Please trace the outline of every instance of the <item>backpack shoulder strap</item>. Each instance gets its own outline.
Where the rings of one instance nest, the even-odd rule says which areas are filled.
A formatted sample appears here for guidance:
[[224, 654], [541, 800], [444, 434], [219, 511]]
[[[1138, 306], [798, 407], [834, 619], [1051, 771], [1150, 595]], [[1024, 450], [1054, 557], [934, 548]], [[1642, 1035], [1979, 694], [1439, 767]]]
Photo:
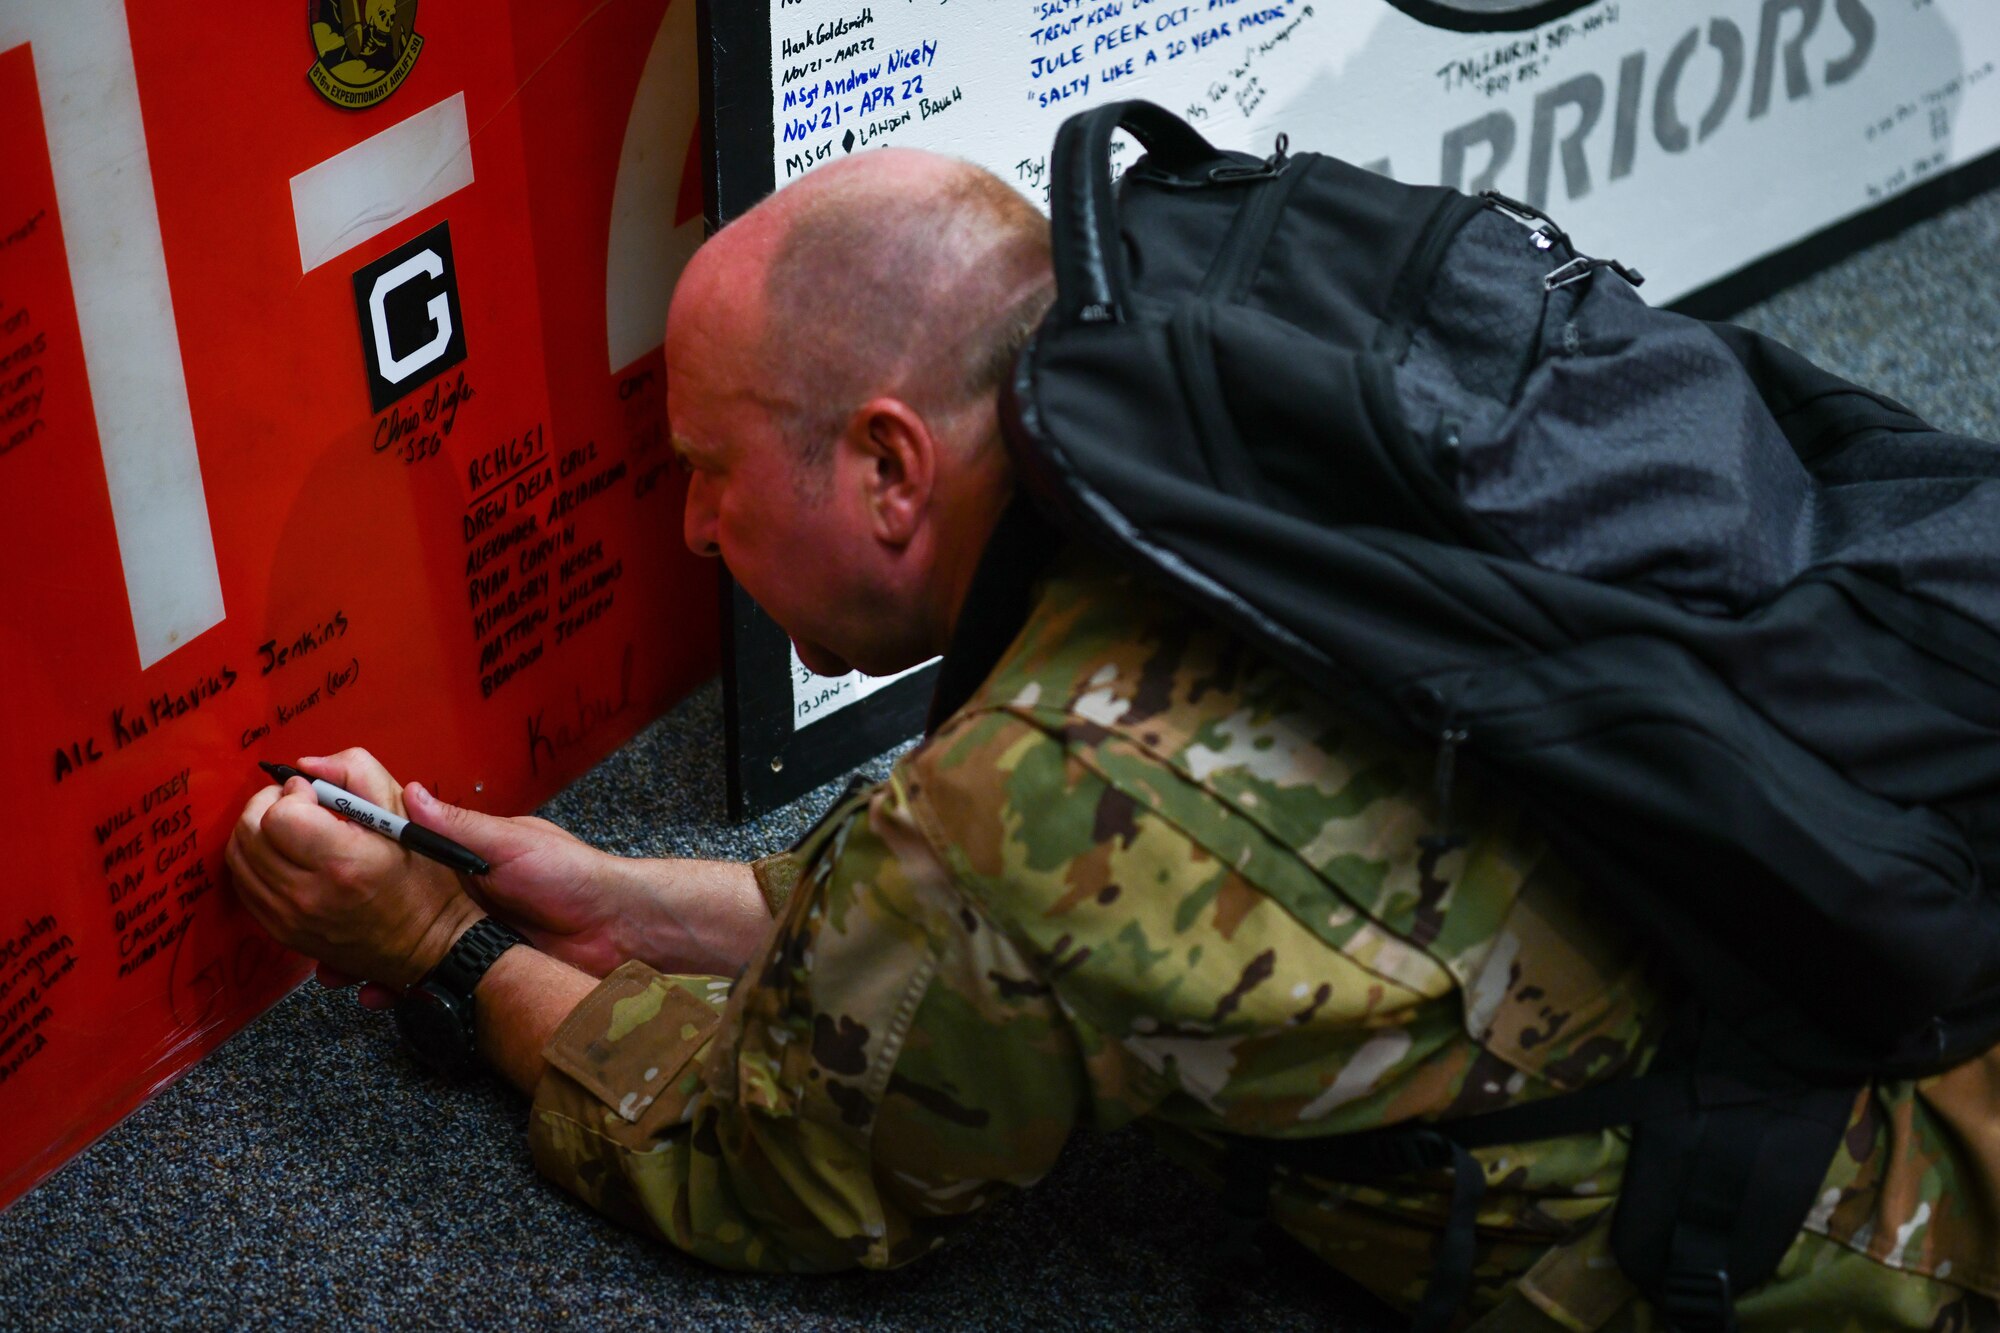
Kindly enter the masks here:
[[1449, 1327], [1471, 1285], [1476, 1217], [1486, 1181], [1469, 1149], [1525, 1143], [1633, 1125], [1633, 1144], [1612, 1225], [1612, 1248], [1622, 1270], [1682, 1333], [1733, 1333], [1735, 1296], [1765, 1281], [1775, 1270], [1807, 1215], [1848, 1121], [1859, 1087], [1815, 1087], [1754, 1065], [1741, 1076], [1719, 1047], [1730, 1039], [1710, 1031], [1692, 1059], [1675, 1059], [1692, 1045], [1682, 1034], [1670, 1039], [1665, 1069], [1459, 1120], [1394, 1126], [1360, 1133], [1298, 1141], [1227, 1137], [1230, 1213], [1242, 1217], [1267, 1205], [1269, 1187], [1278, 1170], [1346, 1184], [1376, 1183], [1421, 1171], [1451, 1170], [1452, 1200], [1427, 1289], [1411, 1325], [1417, 1333], [1439, 1333]]
[[1120, 232], [1119, 212], [1111, 175], [1110, 143], [1120, 129], [1141, 140], [1152, 162], [1170, 172], [1179, 173], [1226, 157], [1184, 122], [1150, 101], [1109, 103], [1072, 117], [1060, 127], [1052, 152], [1052, 234], [1058, 293], [1056, 314], [1063, 325], [1123, 322], [1129, 310], [1130, 280]]
[[1855, 1088], [1812, 1088], [1762, 1102], [1706, 1108], [1690, 1116], [1663, 1116], [1637, 1124], [1612, 1225], [1611, 1246], [1622, 1271], [1658, 1306], [1679, 1333], [1734, 1333], [1734, 1298], [1771, 1277], [1799, 1230], [1821, 1185], [1852, 1110]]

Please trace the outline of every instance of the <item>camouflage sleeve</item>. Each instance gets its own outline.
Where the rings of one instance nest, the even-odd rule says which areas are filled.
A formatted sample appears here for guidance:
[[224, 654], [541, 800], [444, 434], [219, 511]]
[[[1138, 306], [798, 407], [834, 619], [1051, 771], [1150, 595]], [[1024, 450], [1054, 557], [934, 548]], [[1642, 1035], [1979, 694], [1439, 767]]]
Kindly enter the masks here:
[[798, 855], [805, 867], [764, 955], [737, 981], [661, 976], [636, 963], [617, 970], [569, 1018], [546, 1049], [550, 1069], [537, 1092], [529, 1135], [538, 1168], [587, 1203], [700, 1258], [731, 1268], [801, 1271], [898, 1265], [939, 1245], [955, 1223], [1000, 1194], [1038, 1179], [1054, 1161], [1087, 1095], [1075, 1037], [1026, 959], [963, 898], [915, 828], [899, 776], [839, 809]]

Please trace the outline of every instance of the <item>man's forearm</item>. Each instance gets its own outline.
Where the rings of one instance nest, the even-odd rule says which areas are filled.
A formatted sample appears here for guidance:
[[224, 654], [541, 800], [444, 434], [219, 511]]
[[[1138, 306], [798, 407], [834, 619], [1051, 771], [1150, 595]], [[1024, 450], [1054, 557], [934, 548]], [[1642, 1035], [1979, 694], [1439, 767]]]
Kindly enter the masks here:
[[624, 859], [613, 862], [613, 872], [624, 879], [622, 898], [636, 907], [626, 915], [625, 953], [663, 972], [733, 975], [760, 951], [773, 923], [750, 866], [744, 863], [667, 859]]
[[481, 1055], [523, 1092], [532, 1096], [545, 1069], [542, 1051], [566, 1017], [598, 984], [597, 977], [530, 947], [515, 947], [502, 954], [485, 973], [475, 991], [477, 1040]]
[[[662, 972], [733, 976], [761, 949], [773, 923], [750, 866], [742, 863], [662, 859], [613, 859], [609, 871], [620, 879], [616, 896], [633, 908], [624, 914], [622, 952]], [[515, 948], [500, 956], [477, 988], [478, 1040], [482, 1056], [521, 1090], [532, 1096], [546, 1066], [541, 1052], [562, 1022], [600, 981], [590, 973], [533, 948]]]

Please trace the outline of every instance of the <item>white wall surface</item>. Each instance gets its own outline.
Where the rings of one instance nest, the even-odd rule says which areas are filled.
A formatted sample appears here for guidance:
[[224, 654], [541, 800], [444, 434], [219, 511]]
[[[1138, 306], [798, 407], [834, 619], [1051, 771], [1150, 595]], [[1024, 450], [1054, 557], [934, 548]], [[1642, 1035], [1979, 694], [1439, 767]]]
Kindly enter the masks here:
[[[778, 0], [771, 5], [776, 178], [780, 184], [845, 153], [891, 144], [937, 149], [979, 162], [1044, 201], [1047, 148], [1067, 114], [1102, 101], [1145, 97], [1187, 117], [1220, 145], [1265, 154], [1280, 130], [1295, 147], [1332, 153], [1412, 182], [1493, 189], [1546, 206], [1587, 251], [1615, 255], [1647, 272], [1649, 299], [1667, 302], [2000, 144], [2000, 5], [1986, 0], [1601, 0], [1530, 31], [1466, 33], [1429, 26], [1381, 0]], [[1461, 12], [1520, 8], [1493, 0], [1455, 0]]]
[[[1266, 154], [1281, 130], [1300, 148], [1334, 154], [1415, 183], [1498, 190], [1548, 209], [1586, 252], [1619, 258], [1646, 273], [1648, 299], [1664, 304], [2000, 145], [2000, 2], [1986, 0], [1598, 0], [1531, 30], [1462, 32], [1429, 25], [1380, 0], [765, 0], [771, 4], [775, 179], [781, 184], [850, 153], [893, 144], [944, 151], [984, 165], [1046, 207], [1048, 149], [1062, 120], [1087, 106], [1131, 97], [1155, 101], [1184, 116], [1220, 146]], [[795, 725], [807, 726], [880, 687], [860, 675], [829, 682], [793, 662]], [[1444, 0], [1463, 14], [1519, 9], [1514, 0]]]

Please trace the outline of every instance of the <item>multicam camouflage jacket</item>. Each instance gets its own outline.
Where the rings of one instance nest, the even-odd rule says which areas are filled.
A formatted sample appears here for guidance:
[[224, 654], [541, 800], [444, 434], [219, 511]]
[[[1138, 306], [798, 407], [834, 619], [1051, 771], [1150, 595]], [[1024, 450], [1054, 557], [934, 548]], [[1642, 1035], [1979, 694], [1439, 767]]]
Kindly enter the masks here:
[[[991, 1200], [1040, 1179], [1074, 1130], [1152, 1121], [1195, 1171], [1214, 1175], [1213, 1132], [1304, 1137], [1483, 1111], [1629, 1073], [1650, 1057], [1665, 1007], [1642, 943], [1560, 867], [1505, 799], [1460, 785], [1452, 817], [1464, 845], [1440, 852], [1419, 842], [1433, 827], [1432, 754], [1360, 728], [1236, 642], [1093, 560], [1070, 551], [1019, 601], [1027, 619], [967, 700], [879, 785], [839, 806], [799, 853], [757, 866], [778, 925], [766, 952], [740, 979], [668, 976], [628, 963], [577, 1009], [550, 1044], [530, 1130], [538, 1166], [591, 1205], [724, 1267], [788, 1270], [894, 1266], [928, 1252]], [[1775, 1279], [1737, 1302], [1745, 1329], [1969, 1329], [2000, 1320], [2000, 1062], [1984, 1061], [1922, 1084], [1879, 1087], [1862, 1096], [1819, 1203]], [[1473, 1307], [1497, 1327], [1640, 1330], [1658, 1325], [1610, 1261], [1607, 1234], [1626, 1152], [1622, 1130], [1476, 1153], [1487, 1177]], [[1282, 1182], [1273, 1216], [1330, 1263], [1406, 1308], [1421, 1294], [1450, 1193], [1443, 1175], [1366, 1188]]]

